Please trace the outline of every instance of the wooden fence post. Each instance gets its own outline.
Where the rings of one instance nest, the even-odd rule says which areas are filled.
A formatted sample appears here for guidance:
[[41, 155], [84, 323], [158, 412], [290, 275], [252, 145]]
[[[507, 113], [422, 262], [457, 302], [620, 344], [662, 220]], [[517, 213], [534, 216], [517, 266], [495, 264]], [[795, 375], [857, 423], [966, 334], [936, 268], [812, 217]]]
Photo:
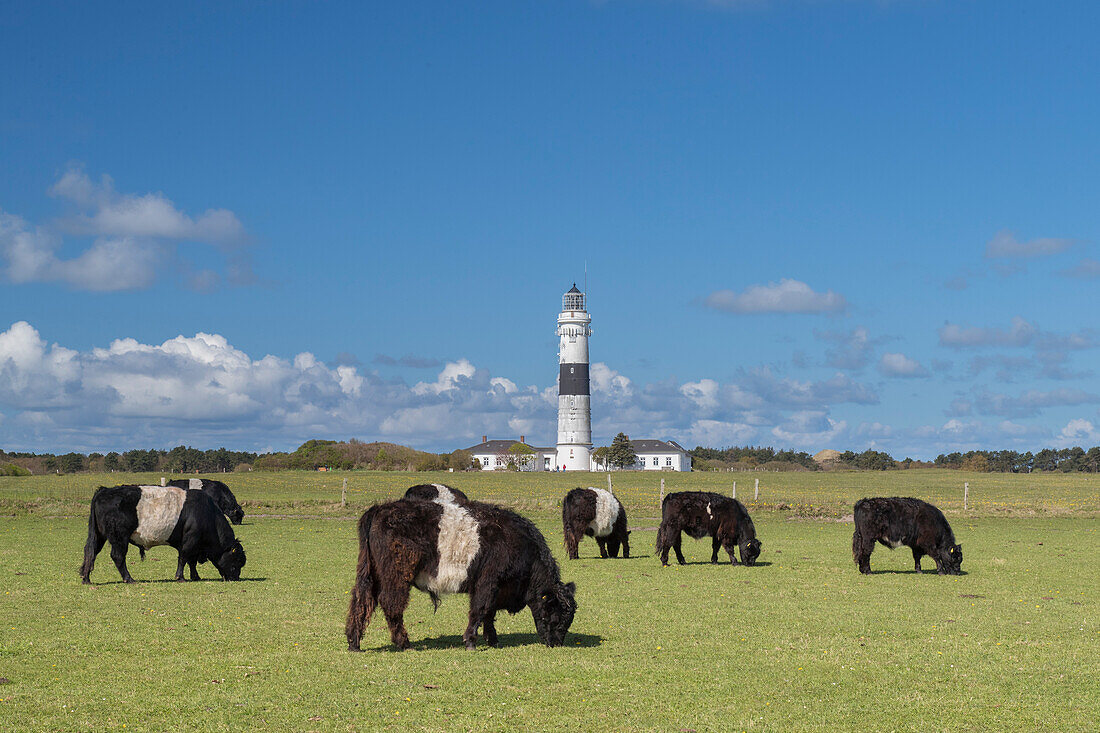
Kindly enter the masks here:
[[735, 481], [733, 482], [732, 497], [734, 499], [736, 499], [736, 494], [737, 482]]
[[969, 483], [965, 481], [964, 486], [964, 511], [968, 509], [968, 495]]
[[165, 488], [166, 484], [166, 477], [161, 476], [160, 481], [160, 486]]
[[346, 476], [343, 480], [342, 491], [341, 506], [346, 508], [346, 502], [347, 488], [348, 482]]
[[663, 507], [663, 503], [665, 495], [665, 482], [664, 478], [661, 478], [660, 483], [660, 488], [661, 504]]
[[759, 478], [755, 478], [755, 484], [754, 501], [758, 501], [759, 495]]
[[612, 488], [612, 480], [611, 473], [609, 472], [607, 473], [608, 487], [608, 491], [613, 493]]

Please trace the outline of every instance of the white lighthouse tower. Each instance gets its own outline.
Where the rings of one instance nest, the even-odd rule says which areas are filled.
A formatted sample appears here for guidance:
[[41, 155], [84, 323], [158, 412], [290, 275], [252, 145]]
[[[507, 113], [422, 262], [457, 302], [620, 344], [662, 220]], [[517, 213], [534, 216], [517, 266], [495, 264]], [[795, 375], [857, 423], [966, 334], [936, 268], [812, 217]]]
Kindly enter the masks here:
[[557, 319], [557, 333], [559, 337], [559, 394], [558, 433], [556, 449], [556, 465], [565, 470], [591, 470], [591, 454], [592, 446], [588, 339], [591, 334], [591, 318], [585, 307], [585, 295], [574, 285], [563, 297], [562, 310]]

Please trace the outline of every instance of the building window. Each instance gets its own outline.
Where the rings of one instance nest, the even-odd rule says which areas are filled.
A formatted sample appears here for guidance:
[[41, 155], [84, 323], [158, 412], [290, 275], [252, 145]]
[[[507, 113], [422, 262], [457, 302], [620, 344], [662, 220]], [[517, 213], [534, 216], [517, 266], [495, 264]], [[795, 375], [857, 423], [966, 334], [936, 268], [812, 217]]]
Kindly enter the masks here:
[[482, 464], [484, 467], [488, 467], [489, 463], [489, 459], [486, 457], [484, 457], [480, 460], [482, 460]]
[[498, 456], [497, 458], [496, 456], [496, 466], [499, 467], [503, 466], [503, 462], [502, 458]]
[[670, 456], [666, 457], [666, 464], [664, 465], [671, 467], [672, 465], [672, 458], [673, 457]]
[[654, 456], [652, 460], [652, 464], [653, 466], [657, 466], [659, 465], [659, 461], [658, 457]]

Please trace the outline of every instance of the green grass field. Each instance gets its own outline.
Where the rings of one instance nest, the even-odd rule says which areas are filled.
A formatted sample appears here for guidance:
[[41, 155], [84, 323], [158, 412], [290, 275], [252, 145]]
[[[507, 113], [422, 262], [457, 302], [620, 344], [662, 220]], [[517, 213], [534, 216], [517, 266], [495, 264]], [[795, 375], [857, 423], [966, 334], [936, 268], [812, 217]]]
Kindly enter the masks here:
[[[449, 597], [435, 614], [427, 597], [415, 591], [406, 619], [414, 649], [401, 655], [390, 651], [384, 619], [374, 618], [360, 654], [348, 654], [342, 628], [356, 557], [354, 517], [363, 506], [426, 478], [423, 474], [349, 473], [349, 506], [338, 503], [343, 474], [256, 474], [225, 477], [252, 515], [237, 531], [250, 558], [241, 583], [174, 583], [175, 550], [155, 547], [144, 564], [129, 556], [137, 585], [122, 585], [107, 552], [101, 553], [89, 588], [76, 577], [86, 533], [87, 498], [96, 485], [134, 479], [126, 476], [0, 478], [0, 625], [0, 726], [5, 730], [697, 730], [1095, 730], [1100, 714], [1100, 582], [1096, 484], [1083, 476], [1005, 477], [931, 470], [878, 474], [665, 474], [667, 489], [723, 489], [736, 479], [740, 498], [752, 498], [752, 478], [761, 477], [761, 506], [751, 510], [765, 549], [756, 568], [709, 565], [709, 542], [684, 541], [689, 565], [662, 568], [653, 554], [660, 475], [615, 474], [615, 486], [630, 511], [634, 559], [598, 560], [592, 539], [581, 543], [581, 561], [565, 561], [557, 502], [577, 476], [431, 475], [480, 498], [511, 504], [536, 521], [560, 560], [564, 579], [577, 582], [579, 611], [564, 648], [549, 649], [538, 644], [529, 612], [497, 618], [503, 649], [463, 650], [466, 597]], [[875, 550], [872, 576], [859, 575], [851, 558], [851, 523], [837, 520], [862, 494], [918, 495], [943, 505], [966, 555], [962, 576], [915, 575], [908, 550]], [[970, 480], [972, 511], [962, 512], [961, 481]], [[580, 483], [606, 485], [602, 475]], [[208, 563], [199, 573], [217, 576]]]

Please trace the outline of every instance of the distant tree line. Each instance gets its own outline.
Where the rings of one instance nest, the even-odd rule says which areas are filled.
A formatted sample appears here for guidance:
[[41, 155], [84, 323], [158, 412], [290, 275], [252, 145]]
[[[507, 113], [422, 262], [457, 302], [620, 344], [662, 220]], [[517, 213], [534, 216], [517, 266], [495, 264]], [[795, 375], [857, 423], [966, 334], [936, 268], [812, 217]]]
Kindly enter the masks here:
[[[109, 472], [151, 473], [215, 473], [245, 470], [275, 470], [360, 469], [414, 471], [478, 470], [482, 467], [464, 449], [442, 454], [428, 453], [397, 444], [354, 440], [308, 440], [292, 452], [252, 453], [225, 449], [201, 450], [181, 445], [169, 450], [155, 449], [83, 454], [74, 452], [61, 454], [0, 451], [0, 477], [50, 473]], [[718, 449], [698, 446], [690, 451], [693, 470], [821, 470], [825, 469], [884, 470], [936, 467], [983, 472], [1100, 472], [1100, 447], [1051, 449], [1022, 453], [1009, 450], [941, 453], [933, 462], [920, 462], [908, 457], [899, 461], [881, 450], [845, 451], [822, 465], [806, 452], [751, 446]], [[598, 448], [593, 455], [606, 464], [629, 467], [635, 460], [628, 438], [620, 433], [611, 446]], [[518, 451], [507, 456], [518, 463], [531, 457]]]
[[1086, 450], [1080, 447], [1059, 449], [1044, 449], [1034, 454], [1030, 452], [1020, 453], [1012, 450], [955, 452], [937, 456], [933, 465], [947, 468], [994, 472], [1028, 473], [1034, 471], [1071, 473], [1076, 472], [1100, 473], [1100, 447], [1093, 447]]
[[170, 450], [138, 449], [122, 452], [80, 454], [73, 452], [64, 454], [13, 452], [0, 451], [0, 476], [25, 475], [49, 473], [67, 474], [85, 472], [124, 472], [139, 473], [158, 472], [179, 474], [196, 473], [217, 473], [244, 470], [316, 469], [435, 470], [476, 470], [480, 468], [467, 451], [457, 450], [447, 454], [433, 454], [390, 443], [366, 443], [353, 439], [345, 442], [330, 440], [308, 440], [292, 452], [257, 453], [233, 451], [222, 448], [204, 451], [180, 445]]
[[230, 472], [242, 467], [247, 468], [257, 459], [257, 453], [230, 451], [224, 448], [203, 451], [185, 446], [178, 446], [170, 450], [151, 449], [147, 450], [135, 449], [120, 453], [116, 452], [84, 454], [73, 452], [58, 455], [49, 453], [7, 452], [0, 450], [0, 475], [20, 475], [50, 473], [66, 474], [84, 472], [132, 472], [201, 473]]
[[821, 466], [808, 453], [789, 450], [776, 450], [770, 447], [743, 446], [717, 449], [698, 446], [689, 452], [692, 457], [692, 465], [694, 470], [713, 470], [765, 468], [783, 470], [820, 470]]

